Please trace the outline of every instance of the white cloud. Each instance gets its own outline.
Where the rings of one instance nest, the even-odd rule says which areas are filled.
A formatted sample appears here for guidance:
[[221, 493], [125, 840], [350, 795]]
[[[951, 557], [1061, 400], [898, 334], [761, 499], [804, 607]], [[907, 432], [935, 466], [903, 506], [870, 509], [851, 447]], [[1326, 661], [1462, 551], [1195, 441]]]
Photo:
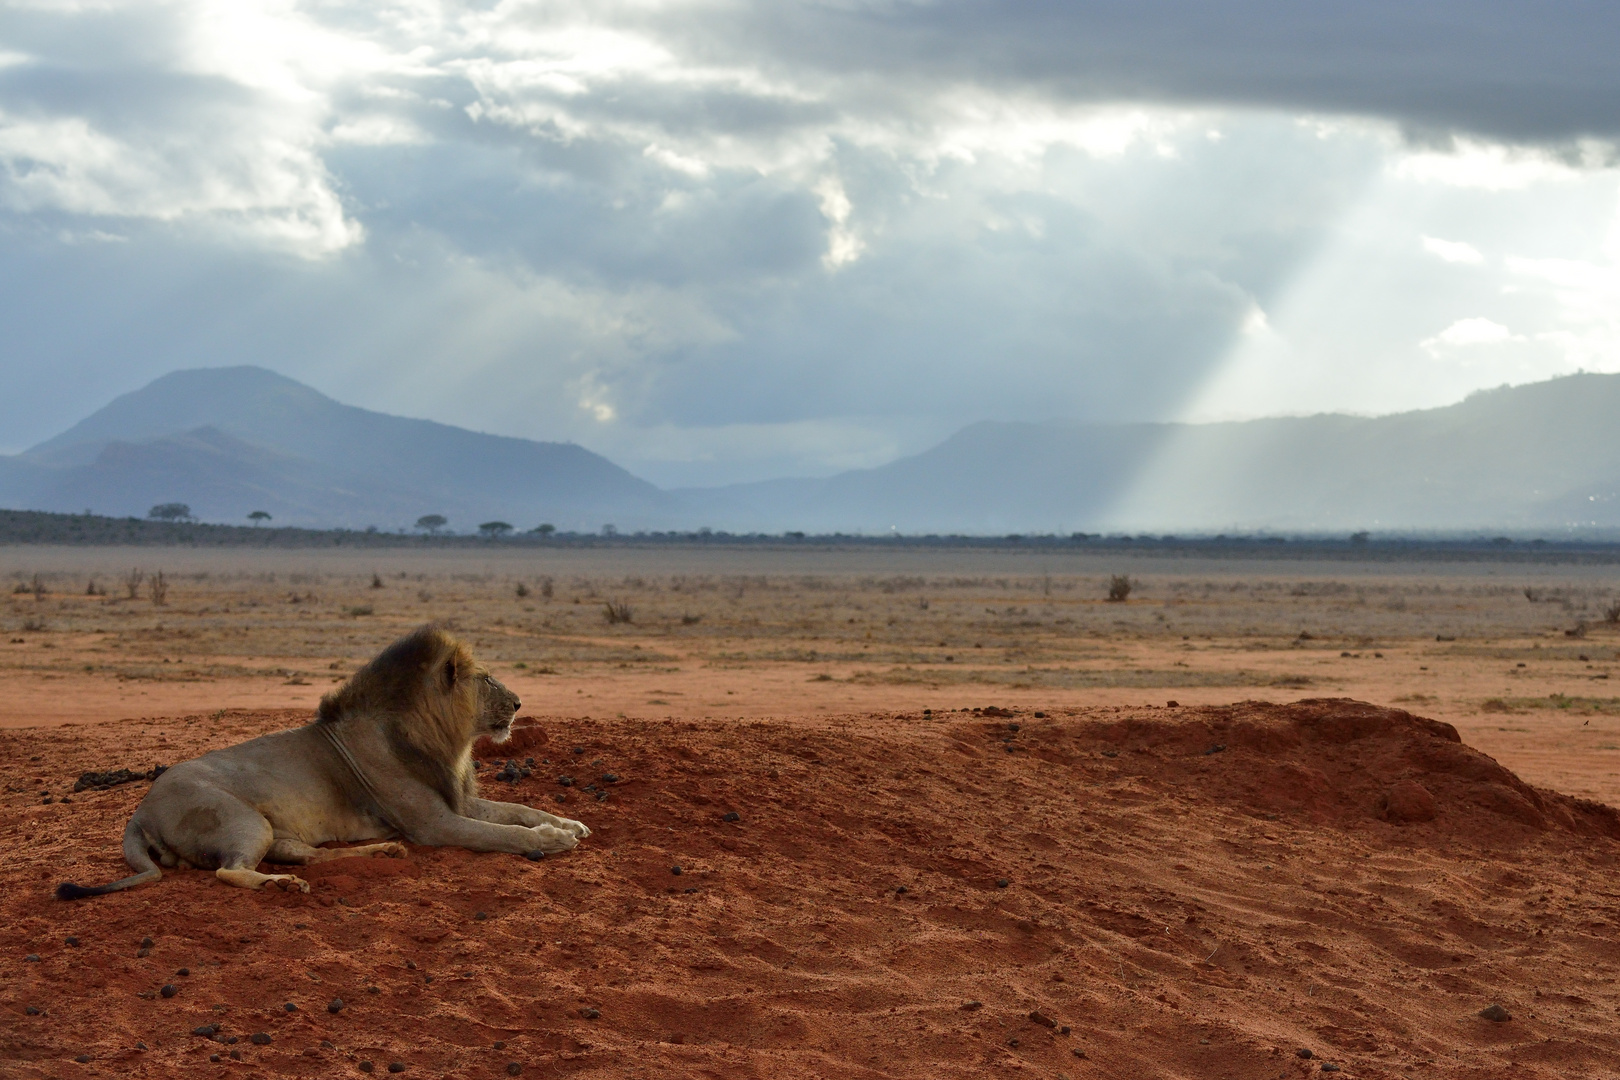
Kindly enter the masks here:
[[1488, 346], [1525, 340], [1523, 336], [1514, 334], [1508, 327], [1483, 317], [1473, 317], [1455, 321], [1439, 333], [1422, 341], [1420, 346], [1432, 356], [1441, 355], [1445, 350], [1481, 346]]
[[1424, 250], [1449, 263], [1470, 264], [1481, 264], [1484, 260], [1484, 256], [1477, 248], [1465, 242], [1445, 240], [1427, 236], [1421, 237]]
[[[1551, 181], [1570, 181], [1581, 175], [1579, 169], [1543, 150], [1460, 140], [1451, 152], [1427, 151], [1404, 154], [1391, 163], [1391, 172], [1400, 178], [1453, 187], [1498, 191], [1519, 190]], [[1592, 145], [1586, 150], [1594, 165], [1604, 157], [1601, 146]]]

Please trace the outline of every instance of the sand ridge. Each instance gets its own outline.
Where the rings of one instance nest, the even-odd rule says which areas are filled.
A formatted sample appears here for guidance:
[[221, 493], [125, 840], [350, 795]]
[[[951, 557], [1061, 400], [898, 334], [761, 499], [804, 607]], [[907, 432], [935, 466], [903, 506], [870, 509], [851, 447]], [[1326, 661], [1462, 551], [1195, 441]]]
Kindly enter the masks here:
[[[407, 860], [344, 861], [308, 869], [312, 895], [238, 892], [199, 872], [169, 872], [159, 884], [74, 904], [49, 898], [56, 880], [102, 881], [124, 874], [117, 837], [147, 785], [139, 782], [44, 805], [38, 792], [88, 769], [146, 768], [304, 720], [299, 711], [213, 714], [0, 733], [4, 832], [13, 853], [0, 869], [0, 1051], [20, 1076], [167, 1074], [329, 1076], [400, 1062], [411, 1076], [668, 1076], [843, 1076], [1295, 1077], [1336, 1065], [1343, 1076], [1603, 1076], [1619, 1071], [1620, 895], [1612, 885], [1620, 834], [1613, 810], [1529, 786], [1436, 721], [1343, 699], [1182, 708], [1003, 708], [719, 721], [543, 717], [482, 758], [536, 760], [528, 779], [485, 788], [587, 820], [596, 833], [575, 852], [543, 861], [415, 847]], [[1392, 787], [1417, 783], [1434, 798], [1432, 821], [1389, 821]], [[1497, 1024], [1476, 1014], [1496, 1002], [1514, 1018]], [[223, 1043], [190, 1032], [214, 1024]]]

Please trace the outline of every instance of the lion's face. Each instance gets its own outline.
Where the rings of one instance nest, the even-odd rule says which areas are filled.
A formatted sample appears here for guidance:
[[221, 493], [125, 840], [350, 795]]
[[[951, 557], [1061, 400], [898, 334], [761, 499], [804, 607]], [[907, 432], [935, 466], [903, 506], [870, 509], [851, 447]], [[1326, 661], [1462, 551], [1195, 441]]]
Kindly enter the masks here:
[[479, 675], [479, 735], [485, 735], [494, 743], [504, 743], [510, 737], [512, 722], [521, 703], [517, 695], [492, 676], [486, 672]]

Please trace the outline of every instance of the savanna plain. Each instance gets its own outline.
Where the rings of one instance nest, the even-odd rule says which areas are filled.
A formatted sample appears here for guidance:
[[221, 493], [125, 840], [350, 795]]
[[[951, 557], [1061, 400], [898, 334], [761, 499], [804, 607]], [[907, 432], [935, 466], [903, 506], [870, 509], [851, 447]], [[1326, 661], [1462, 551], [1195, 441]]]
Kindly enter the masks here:
[[[1606, 1077], [1620, 1074], [1620, 777], [1620, 559], [1505, 553], [1449, 558], [1387, 552], [1308, 557], [1002, 549], [675, 547], [334, 550], [0, 547], [0, 1046], [0, 1074], [13, 1075], [772, 1077]], [[120, 834], [156, 767], [308, 719], [318, 699], [392, 639], [427, 620], [449, 625], [524, 702], [512, 741], [476, 747], [485, 793], [584, 819], [594, 834], [573, 852], [540, 860], [411, 846], [407, 859], [349, 859], [304, 868], [311, 894], [235, 890], [196, 870], [111, 896], [60, 903], [54, 884], [121, 878]]]

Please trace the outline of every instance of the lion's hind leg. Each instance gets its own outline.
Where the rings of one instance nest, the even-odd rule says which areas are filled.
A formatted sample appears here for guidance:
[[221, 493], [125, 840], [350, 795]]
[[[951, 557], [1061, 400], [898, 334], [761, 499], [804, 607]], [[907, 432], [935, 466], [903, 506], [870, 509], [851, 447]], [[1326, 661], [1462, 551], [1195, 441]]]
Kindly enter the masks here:
[[407, 854], [405, 845], [395, 842], [384, 842], [345, 848], [317, 848], [293, 838], [278, 838], [272, 844], [264, 856], [266, 861], [286, 864], [303, 865], [345, 858], [379, 856], [402, 858]]
[[179, 819], [179, 827], [189, 835], [181, 856], [198, 865], [216, 866], [215, 875], [218, 880], [235, 887], [261, 889], [269, 883], [282, 888], [310, 892], [308, 883], [291, 874], [262, 874], [255, 869], [264, 860], [274, 843], [273, 829], [269, 820], [256, 809], [231, 794], [221, 791], [204, 789], [194, 793], [196, 800]]

